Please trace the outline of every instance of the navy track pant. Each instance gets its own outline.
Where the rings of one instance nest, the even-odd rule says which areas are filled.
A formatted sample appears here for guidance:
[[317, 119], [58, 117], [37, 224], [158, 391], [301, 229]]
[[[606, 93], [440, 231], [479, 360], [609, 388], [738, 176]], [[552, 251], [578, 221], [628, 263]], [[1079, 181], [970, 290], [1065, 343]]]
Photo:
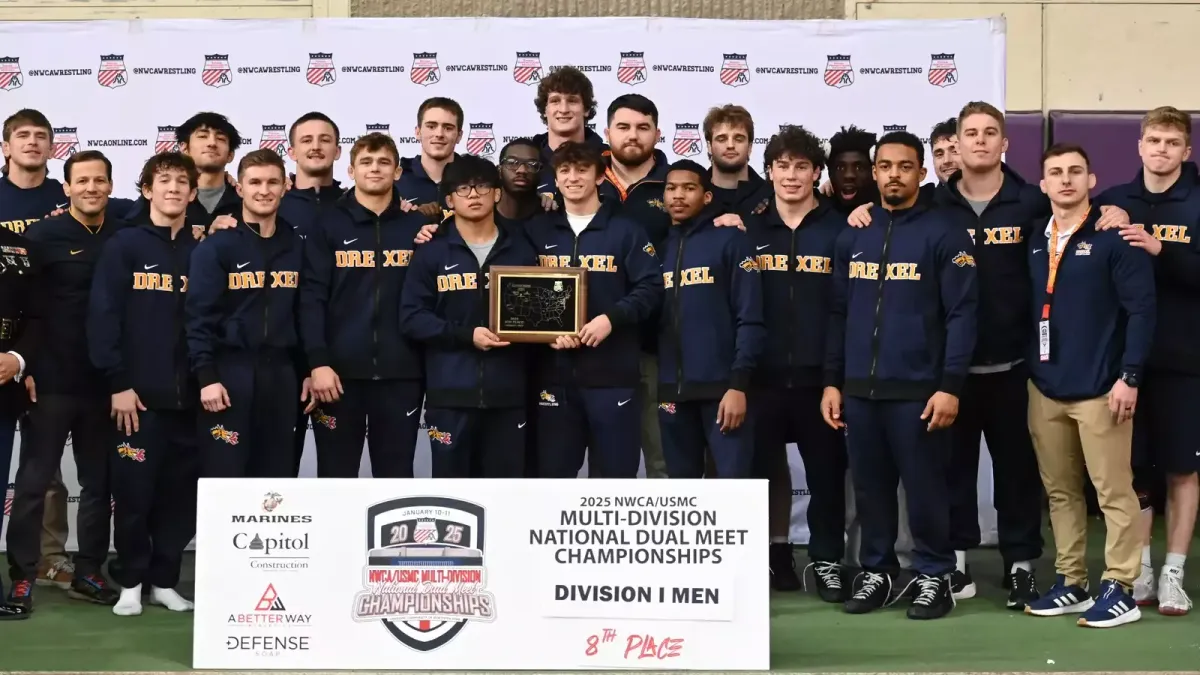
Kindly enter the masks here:
[[241, 353], [224, 356], [217, 361], [218, 375], [229, 396], [230, 407], [217, 413], [200, 410], [200, 452], [202, 476], [207, 477], [231, 477], [285, 478], [295, 476], [294, 437], [297, 422], [295, 406], [300, 394], [296, 371], [288, 355], [281, 350], [270, 350], [257, 354]]
[[469, 408], [426, 408], [425, 421], [430, 441], [433, 478], [524, 478], [527, 416], [526, 409], [522, 407], [481, 409]]
[[753, 402], [749, 402], [746, 418], [739, 428], [723, 433], [717, 420], [719, 401], [662, 402], [658, 409], [664, 456], [669, 478], [705, 478], [705, 447], [710, 449], [718, 478], [748, 478], [751, 473], [754, 449], [754, 431]]
[[344, 380], [341, 400], [330, 404], [321, 404], [312, 414], [319, 477], [355, 478], [359, 475], [364, 439], [368, 443], [373, 478], [412, 478], [414, 456], [424, 394], [422, 382], [418, 380]]
[[949, 501], [946, 478], [948, 474], [952, 441], [949, 430], [927, 431], [927, 421], [920, 419], [926, 401], [875, 401], [847, 396], [844, 402], [847, 448], [861, 530], [860, 562], [865, 570], [895, 575], [901, 569], [894, 550], [898, 532], [898, 483], [903, 480], [914, 547], [913, 562], [917, 572], [937, 576], [950, 573], [955, 568], [955, 556], [949, 540]]
[[640, 462], [640, 409], [636, 388], [549, 387], [541, 391], [537, 400], [538, 460], [540, 478], [575, 478], [582, 467], [586, 451], [589, 457], [589, 477], [612, 478], [636, 478]]

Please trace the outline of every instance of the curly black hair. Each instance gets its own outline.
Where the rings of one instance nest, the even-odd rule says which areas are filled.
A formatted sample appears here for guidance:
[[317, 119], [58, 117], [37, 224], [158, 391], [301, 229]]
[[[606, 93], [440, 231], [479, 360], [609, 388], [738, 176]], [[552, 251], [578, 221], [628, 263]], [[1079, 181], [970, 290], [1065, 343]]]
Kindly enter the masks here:
[[551, 73], [540, 81], [535, 100], [535, 106], [543, 123], [547, 123], [547, 118], [545, 112], [549, 97], [553, 93], [580, 96], [585, 110], [585, 121], [591, 121], [597, 114], [597, 104], [592, 83], [588, 77], [580, 70], [571, 66], [565, 66]]
[[832, 159], [843, 153], [850, 152], [863, 152], [869, 159], [872, 150], [877, 142], [877, 135], [852, 125], [848, 127], [843, 127], [830, 138], [830, 149], [828, 157]]
[[783, 125], [778, 133], [771, 137], [766, 145], [764, 152], [764, 170], [769, 170], [774, 161], [785, 155], [789, 155], [795, 158], [808, 160], [814, 167], [819, 169], [826, 166], [828, 159], [821, 140], [802, 126], [794, 125]]
[[931, 147], [939, 141], [953, 137], [957, 135], [957, 125], [958, 121], [956, 117], [952, 117], [935, 125], [932, 129], [930, 134], [929, 141]]

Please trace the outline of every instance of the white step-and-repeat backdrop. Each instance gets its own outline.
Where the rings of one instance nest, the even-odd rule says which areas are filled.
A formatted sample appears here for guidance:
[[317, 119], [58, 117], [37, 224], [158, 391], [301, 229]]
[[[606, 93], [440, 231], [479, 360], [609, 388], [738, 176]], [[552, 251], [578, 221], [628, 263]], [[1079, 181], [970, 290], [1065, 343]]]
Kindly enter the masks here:
[[[700, 127], [708, 107], [730, 103], [745, 105], [754, 116], [756, 137], [751, 163], [762, 174], [762, 147], [781, 124], [802, 124], [826, 140], [842, 126], [854, 124], [876, 133], [905, 128], [926, 139], [933, 125], [954, 115], [968, 101], [985, 99], [1003, 108], [1005, 65], [1004, 19], [863, 22], [851, 21], [766, 22], [677, 19], [606, 18], [602, 19], [356, 19], [352, 20], [16, 22], [0, 24], [0, 110], [6, 115], [24, 106], [43, 110], [55, 128], [51, 175], [61, 178], [63, 160], [81, 149], [102, 150], [114, 163], [115, 196], [133, 197], [137, 172], [149, 154], [174, 147], [173, 127], [200, 110], [226, 114], [244, 136], [243, 151], [263, 147], [286, 153], [289, 124], [307, 111], [324, 111], [338, 123], [344, 148], [368, 130], [385, 130], [396, 138], [403, 156], [420, 154], [414, 131], [419, 102], [431, 96], [451, 96], [465, 108], [465, 130], [459, 150], [495, 158], [504, 142], [544, 131], [533, 103], [539, 80], [563, 65], [577, 66], [593, 80], [599, 111], [592, 124], [603, 134], [606, 105], [619, 94], [640, 93], [654, 99], [660, 111], [660, 148], [671, 158], [709, 159]], [[794, 446], [789, 450], [794, 482], [793, 541], [808, 541], [804, 516], [808, 495], [802, 463]], [[990, 466], [985, 459], [979, 476], [985, 540], [994, 540]], [[79, 490], [69, 458], [62, 467], [71, 500], [71, 523]], [[421, 438], [418, 475], [428, 475], [428, 439]], [[304, 476], [315, 473], [310, 434]], [[334, 172], [344, 180], [349, 152], [344, 153]]]

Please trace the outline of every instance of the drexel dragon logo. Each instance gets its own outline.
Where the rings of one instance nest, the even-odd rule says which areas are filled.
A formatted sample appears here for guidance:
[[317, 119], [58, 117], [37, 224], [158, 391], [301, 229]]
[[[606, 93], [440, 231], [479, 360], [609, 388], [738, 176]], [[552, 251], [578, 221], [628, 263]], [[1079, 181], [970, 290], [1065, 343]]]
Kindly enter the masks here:
[[372, 505], [367, 512], [367, 537], [368, 559], [364, 572], [364, 590], [355, 596], [352, 615], [356, 622], [380, 621], [397, 640], [415, 651], [431, 652], [444, 646], [456, 637], [470, 621], [492, 622], [495, 617], [495, 598], [486, 588], [486, 571], [484, 565], [485, 510], [482, 506], [454, 498], [426, 496], [401, 498]]

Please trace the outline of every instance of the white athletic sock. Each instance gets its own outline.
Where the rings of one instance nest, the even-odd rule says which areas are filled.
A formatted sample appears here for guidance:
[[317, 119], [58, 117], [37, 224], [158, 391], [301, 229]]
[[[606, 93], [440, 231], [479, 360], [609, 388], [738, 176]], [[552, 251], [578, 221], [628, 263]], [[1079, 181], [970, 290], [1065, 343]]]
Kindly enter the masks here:
[[1017, 570], [1023, 570], [1027, 572], [1032, 572], [1033, 570], [1032, 561], [1020, 561], [1013, 563], [1010, 569], [1010, 574], [1015, 574]]
[[1142, 557], [1141, 562], [1142, 566], [1148, 568], [1152, 568], [1151, 547], [1148, 545], [1143, 547], [1142, 552]]
[[772, 536], [770, 539], [770, 543], [775, 544], [777, 543], [784, 544], [788, 543], [786, 536]]
[[1165, 567], [1175, 568], [1181, 575], [1186, 561], [1186, 554], [1171, 553], [1167, 553], [1165, 557]]
[[189, 612], [194, 610], [194, 604], [181, 596], [173, 589], [164, 589], [152, 586], [150, 598], [152, 604], [160, 605], [171, 611], [180, 612]]
[[966, 571], [966, 551], [955, 551], [956, 561], [956, 567], [957, 571], [965, 573]]
[[143, 610], [141, 598], [141, 586], [140, 584], [131, 588], [122, 589], [118, 600], [112, 611], [114, 615], [123, 616], [136, 616], [141, 614]]

